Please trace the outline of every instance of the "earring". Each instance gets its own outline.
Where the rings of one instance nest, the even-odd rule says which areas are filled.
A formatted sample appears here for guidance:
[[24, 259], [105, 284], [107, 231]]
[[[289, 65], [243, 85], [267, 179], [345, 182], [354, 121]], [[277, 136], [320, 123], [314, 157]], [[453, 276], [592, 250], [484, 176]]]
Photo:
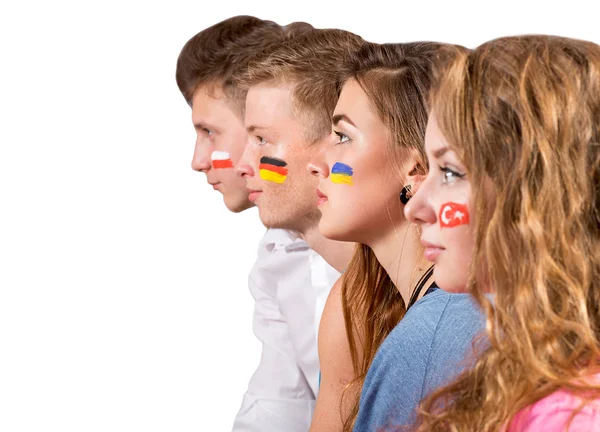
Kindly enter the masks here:
[[400, 201], [405, 205], [406, 205], [412, 196], [411, 186], [410, 184], [403, 187], [400, 193]]

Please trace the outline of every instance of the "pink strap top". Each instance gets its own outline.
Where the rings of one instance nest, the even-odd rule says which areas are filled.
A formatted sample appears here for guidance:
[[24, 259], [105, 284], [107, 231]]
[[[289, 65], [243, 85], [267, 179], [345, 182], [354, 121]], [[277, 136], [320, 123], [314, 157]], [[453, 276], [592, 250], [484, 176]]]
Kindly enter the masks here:
[[[518, 412], [511, 422], [506, 432], [524, 431], [529, 432], [537, 431], [552, 432], [600, 432], [600, 399], [590, 401], [577, 413], [569, 424], [573, 413], [580, 405], [582, 400], [574, 394], [564, 390], [557, 391]], [[595, 377], [600, 379], [600, 374]]]

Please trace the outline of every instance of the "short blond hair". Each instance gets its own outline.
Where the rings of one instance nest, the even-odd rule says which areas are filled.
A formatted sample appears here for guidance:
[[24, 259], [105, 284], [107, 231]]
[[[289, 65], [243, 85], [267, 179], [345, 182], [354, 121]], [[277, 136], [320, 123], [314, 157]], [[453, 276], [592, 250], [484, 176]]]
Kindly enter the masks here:
[[293, 87], [292, 97], [294, 110], [299, 114], [306, 117], [310, 125], [307, 129], [306, 137], [311, 143], [331, 132], [331, 118], [338, 99], [338, 87], [339, 73], [348, 57], [360, 48], [364, 42], [362, 38], [350, 32], [336, 29], [315, 29], [299, 36], [269, 47], [248, 64], [247, 70], [238, 81], [241, 88], [246, 89], [261, 84], [269, 84], [278, 85], [292, 83]]

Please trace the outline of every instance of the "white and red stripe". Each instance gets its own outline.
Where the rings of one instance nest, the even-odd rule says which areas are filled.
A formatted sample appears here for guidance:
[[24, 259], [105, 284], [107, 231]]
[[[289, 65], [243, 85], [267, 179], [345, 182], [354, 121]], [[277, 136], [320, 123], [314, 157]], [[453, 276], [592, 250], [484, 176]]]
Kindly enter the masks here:
[[233, 168], [233, 164], [231, 160], [229, 152], [219, 151], [213, 151], [211, 155], [212, 165], [214, 169]]

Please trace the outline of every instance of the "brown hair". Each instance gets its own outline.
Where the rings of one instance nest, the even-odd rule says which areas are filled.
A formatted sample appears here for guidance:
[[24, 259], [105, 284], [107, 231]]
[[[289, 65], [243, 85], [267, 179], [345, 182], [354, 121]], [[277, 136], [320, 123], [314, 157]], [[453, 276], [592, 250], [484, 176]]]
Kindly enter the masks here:
[[245, 93], [236, 87], [235, 82], [236, 77], [244, 71], [248, 63], [259, 53], [271, 45], [311, 30], [312, 26], [306, 23], [298, 22], [282, 27], [274, 22], [250, 16], [236, 16], [220, 22], [199, 32], [186, 43], [181, 51], [177, 61], [176, 76], [177, 85], [187, 102], [191, 106], [194, 94], [200, 86], [206, 85], [220, 87], [236, 109], [238, 113], [242, 113], [245, 97]]
[[[441, 44], [430, 42], [416, 42], [401, 44], [365, 44], [346, 64], [338, 85], [339, 90], [348, 79], [355, 79], [366, 93], [374, 110], [388, 129], [389, 135], [390, 162], [399, 166], [399, 161], [409, 153], [415, 154], [420, 167], [425, 173], [427, 165], [424, 147], [424, 138], [428, 115], [426, 102], [433, 75], [433, 63]], [[344, 431], [352, 430], [358, 411], [359, 396], [368, 370], [380, 345], [406, 312], [406, 306], [398, 290], [370, 247], [359, 244], [342, 279], [342, 303], [348, 338], [356, 378], [344, 392], [344, 399], [353, 398], [348, 404], [352, 406], [349, 416], [344, 422]]]
[[279, 44], [274, 45], [263, 51], [259, 57], [249, 63], [247, 71], [238, 81], [242, 88], [247, 89], [252, 86], [264, 83], [275, 84], [290, 83], [294, 86], [292, 94], [294, 109], [298, 114], [305, 118], [307, 126], [306, 131], [308, 141], [312, 143], [331, 132], [331, 119], [338, 97], [336, 85], [343, 62], [364, 43], [361, 37], [347, 31], [335, 29], [315, 29]]
[[[435, 392], [422, 403], [418, 430], [495, 431], [507, 426], [518, 411], [561, 388], [594, 398], [600, 397], [600, 387], [577, 380], [597, 370], [600, 353], [600, 246], [599, 217], [600, 190], [600, 46], [590, 42], [550, 36], [520, 36], [493, 40], [472, 51], [453, 49], [439, 68], [438, 79], [431, 96], [432, 109], [443, 134], [466, 168], [475, 204], [474, 241], [473, 259], [467, 288], [486, 310], [489, 344], [472, 369], [464, 372], [451, 384]], [[487, 286], [495, 292], [494, 304], [483, 294]]]

